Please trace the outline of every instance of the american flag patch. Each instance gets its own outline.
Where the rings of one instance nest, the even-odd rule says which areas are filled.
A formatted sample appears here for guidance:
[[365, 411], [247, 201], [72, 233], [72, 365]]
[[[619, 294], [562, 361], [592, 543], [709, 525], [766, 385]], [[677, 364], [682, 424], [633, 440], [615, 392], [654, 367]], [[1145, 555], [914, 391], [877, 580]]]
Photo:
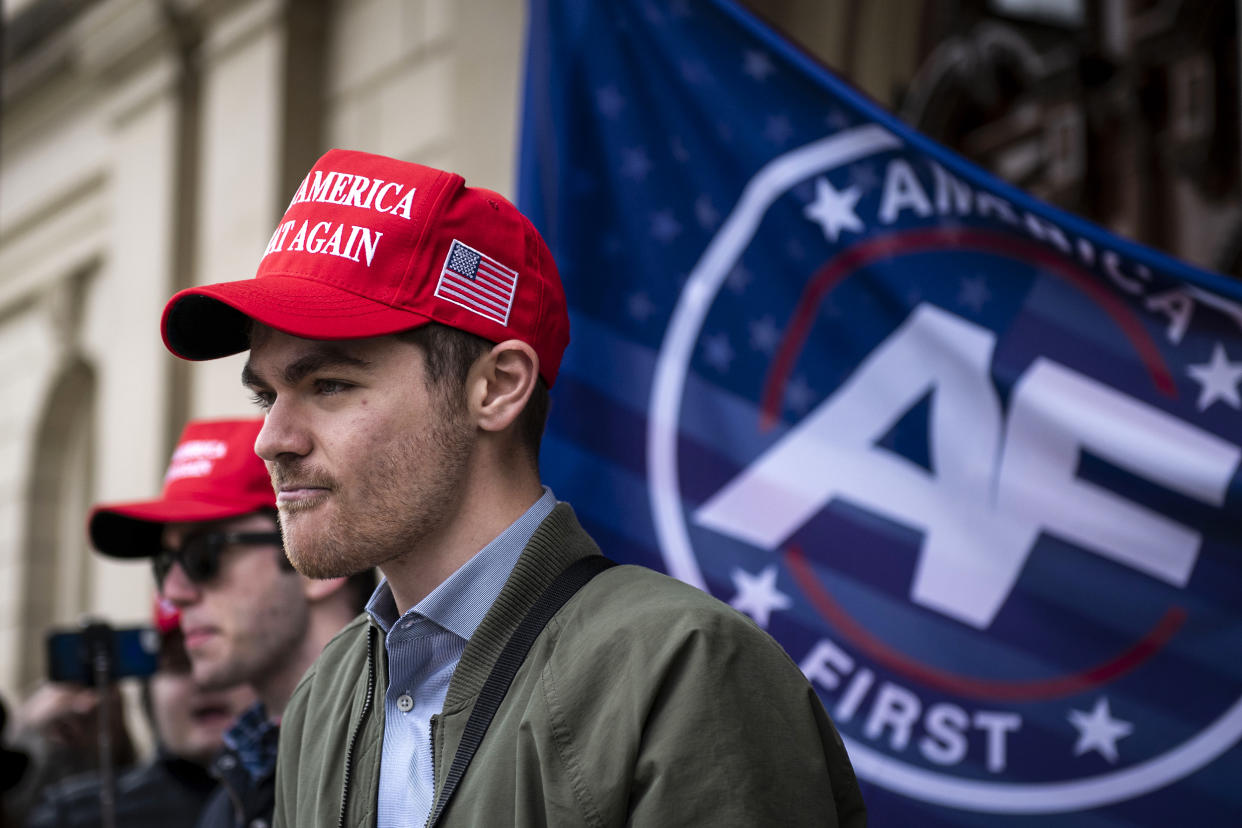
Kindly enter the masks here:
[[507, 325], [516, 287], [518, 273], [459, 241], [454, 240], [444, 263], [434, 295], [459, 305], [503, 325]]

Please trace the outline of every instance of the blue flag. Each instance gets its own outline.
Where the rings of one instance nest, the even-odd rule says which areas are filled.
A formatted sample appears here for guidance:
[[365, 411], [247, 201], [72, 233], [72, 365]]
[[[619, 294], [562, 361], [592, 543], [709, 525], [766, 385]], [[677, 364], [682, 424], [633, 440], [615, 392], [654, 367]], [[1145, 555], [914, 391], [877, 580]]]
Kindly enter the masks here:
[[1236, 284], [1125, 240], [1014, 189], [911, 130], [729, 1], [672, 2], [533, 0], [520, 168], [520, 205], [545, 235], [558, 261], [570, 304], [572, 340], [556, 385], [543, 455], [544, 480], [569, 501], [609, 556], [662, 569], [732, 604], [777, 638], [812, 683], [845, 739], [875, 825], [1237, 825], [1242, 806], [1242, 292]]

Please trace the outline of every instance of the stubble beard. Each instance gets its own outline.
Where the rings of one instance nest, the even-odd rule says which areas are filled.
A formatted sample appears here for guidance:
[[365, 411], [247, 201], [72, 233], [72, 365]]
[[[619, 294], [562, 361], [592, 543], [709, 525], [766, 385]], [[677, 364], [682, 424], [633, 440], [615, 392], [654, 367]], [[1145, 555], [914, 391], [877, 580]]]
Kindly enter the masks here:
[[[302, 596], [300, 579], [291, 572], [279, 572], [276, 581], [269, 583], [265, 596], [269, 603], [242, 617], [235, 628], [247, 632], [228, 635], [224, 650], [207, 657], [190, 657], [193, 679], [203, 689], [209, 691], [227, 690], [243, 683], [260, 688], [266, 681], [288, 670], [302, 651], [301, 644], [309, 628], [309, 608]], [[295, 669], [299, 675], [305, 667]]]
[[473, 444], [474, 431], [461, 410], [442, 403], [436, 425], [420, 435], [392, 441], [374, 457], [356, 458], [370, 467], [352, 491], [343, 491], [327, 474], [307, 468], [298, 478], [310, 477], [331, 490], [327, 498], [334, 511], [333, 520], [319, 519], [314, 529], [301, 523], [298, 512], [314, 512], [315, 506], [281, 509], [285, 548], [291, 562], [300, 573], [312, 578], [344, 577], [369, 569], [411, 553], [444, 522], [446, 516], [454, 509]]
[[250, 683], [258, 672], [255, 667], [241, 662], [235, 653], [231, 653], [217, 660], [192, 659], [192, 675], [196, 684], [202, 689], [208, 691], [219, 691], [226, 690], [241, 683]]

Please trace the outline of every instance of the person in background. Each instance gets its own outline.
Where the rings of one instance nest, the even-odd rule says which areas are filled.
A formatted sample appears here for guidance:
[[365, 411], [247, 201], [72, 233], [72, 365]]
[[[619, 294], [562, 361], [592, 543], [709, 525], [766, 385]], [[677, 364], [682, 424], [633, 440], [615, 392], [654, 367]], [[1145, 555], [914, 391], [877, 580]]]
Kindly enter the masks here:
[[[127, 828], [164, 828], [193, 825], [216, 783], [207, 770], [211, 758], [221, 748], [223, 733], [241, 712], [254, 701], [254, 693], [245, 684], [212, 691], [201, 689], [192, 678], [175, 607], [157, 600], [154, 606], [154, 624], [160, 635], [158, 670], [143, 682], [143, 704], [156, 738], [156, 754], [151, 761], [120, 772], [115, 779], [115, 825]], [[93, 828], [101, 824], [100, 774], [96, 771], [70, 777], [45, 789], [26, 819], [27, 828]]]
[[276, 817], [281, 826], [544, 825], [864, 825], [866, 808], [842, 741], [806, 677], [775, 641], [749, 619], [695, 588], [640, 566], [608, 566], [570, 508], [541, 483], [537, 457], [552, 386], [570, 333], [565, 296], [550, 251], [531, 223], [498, 193], [472, 187], [452, 173], [362, 152], [331, 150], [312, 167], [273, 234], [253, 279], [189, 288], [170, 299], [163, 316], [164, 344], [185, 359], [208, 359], [249, 350], [243, 381], [267, 416], [255, 445], [275, 482], [286, 549], [299, 572], [327, 578], [378, 565], [385, 577], [362, 616], [331, 642], [294, 693], [282, 722]]
[[30, 757], [29, 767], [20, 782], [6, 797], [10, 819], [20, 824], [44, 789], [66, 779], [96, 771], [100, 766], [99, 737], [101, 702], [108, 706], [110, 761], [113, 768], [130, 768], [137, 760], [137, 753], [130, 733], [120, 692], [114, 687], [102, 695], [93, 688], [70, 682], [43, 681], [15, 708], [13, 716], [13, 743]]
[[198, 825], [259, 827], [271, 824], [279, 721], [294, 687], [328, 641], [361, 611], [376, 582], [372, 569], [328, 580], [312, 580], [295, 572], [284, 553], [276, 515], [274, 491], [264, 464], [252, 450], [263, 419], [194, 420], [186, 425], [166, 473], [162, 494], [157, 499], [97, 506], [88, 522], [92, 544], [103, 554], [120, 558], [150, 557], [160, 595], [178, 609], [193, 678], [202, 688], [223, 688], [240, 682], [251, 686], [259, 699], [224, 734], [225, 746], [211, 765], [222, 786], [204, 807]]
[[26, 751], [10, 745], [6, 737], [6, 728], [8, 717], [7, 706], [2, 698], [0, 698], [0, 828], [11, 828], [16, 824], [10, 816], [9, 793], [20, 785], [30, 766], [30, 757]]

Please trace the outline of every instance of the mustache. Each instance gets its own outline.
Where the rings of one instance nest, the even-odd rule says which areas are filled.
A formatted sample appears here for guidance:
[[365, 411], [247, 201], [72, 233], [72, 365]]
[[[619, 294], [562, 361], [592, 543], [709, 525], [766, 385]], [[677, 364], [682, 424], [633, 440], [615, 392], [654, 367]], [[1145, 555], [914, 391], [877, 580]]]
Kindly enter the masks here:
[[279, 459], [268, 464], [269, 473], [274, 490], [278, 492], [283, 489], [294, 488], [318, 488], [333, 489], [337, 486], [332, 476], [322, 469], [298, 462], [281, 461]]

